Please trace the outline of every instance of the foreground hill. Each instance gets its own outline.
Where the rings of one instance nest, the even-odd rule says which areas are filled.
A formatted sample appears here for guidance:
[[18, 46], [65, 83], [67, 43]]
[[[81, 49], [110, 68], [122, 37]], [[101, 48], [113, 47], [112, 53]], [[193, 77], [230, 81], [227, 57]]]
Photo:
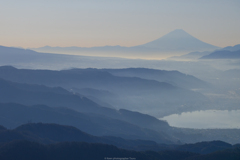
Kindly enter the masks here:
[[115, 118], [99, 113], [82, 113], [72, 110], [65, 108], [53, 108], [41, 105], [31, 106], [25, 106], [23, 105], [10, 103], [10, 104], [0, 104], [0, 119], [1, 125], [5, 126], [9, 128], [14, 128], [25, 123], [30, 122], [54, 123], [64, 125], [68, 125], [73, 126], [87, 133], [97, 136], [116, 136], [131, 139], [139, 139], [152, 140], [156, 141], [160, 143], [175, 143], [176, 139], [170, 136], [162, 131], [166, 130], [170, 128], [166, 122], [160, 121], [151, 116], [143, 115], [139, 113], [135, 116], [136, 113], [133, 113], [129, 111], [121, 111], [119, 112], [115, 111]]
[[225, 150], [212, 153], [205, 155], [190, 157], [186, 158], [186, 160], [236, 160], [240, 159], [240, 149], [238, 146], [237, 148]]
[[55, 144], [47, 145], [43, 145], [35, 142], [25, 141], [14, 141], [0, 146], [0, 159], [9, 160], [19, 159], [32, 160], [43, 160], [41, 159], [50, 160], [56, 159], [63, 160], [67, 159], [72, 160], [86, 159], [91, 160], [114, 159], [122, 159], [155, 160], [160, 160], [164, 159], [171, 160], [206, 160], [238, 160], [240, 157], [240, 151], [238, 147], [232, 149], [224, 150], [202, 155], [195, 153], [179, 151], [174, 150], [170, 151], [144, 151], [140, 152], [121, 149], [111, 145], [101, 144], [93, 144], [81, 142], [67, 142]]
[[219, 141], [211, 141], [209, 142], [200, 142], [193, 144], [189, 144], [179, 145], [179, 146], [175, 148], [180, 151], [187, 151], [196, 153], [205, 154], [206, 154], [222, 150], [227, 149], [231, 149], [233, 146], [232, 145], [225, 142]]
[[157, 160], [164, 159], [173, 160], [177, 158], [178, 160], [182, 160], [188, 157], [196, 156], [198, 154], [186, 152], [173, 151], [157, 152], [148, 151], [144, 152], [131, 151], [120, 149], [112, 145], [98, 144], [93, 144], [78, 142], [68, 142], [56, 144], [49, 145], [45, 145], [39, 144], [35, 142], [23, 141], [14, 142], [8, 143], [0, 147], [0, 159], [9, 160], [19, 159], [30, 160], [34, 159], [35, 160], [51, 160], [55, 159], [60, 160], [67, 160], [65, 159], [74, 160], [84, 159], [91, 160], [114, 159], [114, 158], [123, 159], [151, 160]]
[[101, 144], [91, 144], [76, 142], [68, 142], [50, 145], [45, 146], [34, 142], [24, 141], [14, 142], [8, 143], [0, 147], [0, 159], [9, 160], [19, 159], [32, 160], [32, 159], [37, 160], [43, 160], [41, 159], [50, 160], [56, 159], [61, 160], [66, 160], [64, 159], [75, 160], [83, 159], [94, 160], [110, 159], [119, 158], [131, 159], [146, 160], [159, 160], [163, 159], [174, 160], [178, 159], [179, 160], [238, 160], [240, 157], [240, 153], [239, 148], [221, 151], [212, 153], [205, 155], [200, 155], [195, 153], [175, 151], [164, 151], [156, 152], [150, 151], [140, 152], [124, 150], [113, 146]]
[[19, 103], [25, 105], [37, 105], [41, 104], [46, 105], [52, 107], [61, 107], [73, 109], [79, 112], [84, 113], [93, 114], [110, 118], [118, 119], [122, 121], [126, 121], [146, 128], [154, 127], [153, 128], [161, 127], [159, 128], [169, 127], [167, 123], [159, 120], [151, 116], [137, 112], [133, 112], [125, 109], [116, 110], [116, 109], [104, 107], [98, 104], [83, 96], [75, 94], [64, 89], [59, 87], [47, 87], [42, 85], [30, 84], [26, 84], [18, 83], [0, 79], [0, 88], [1, 86], [0, 95], [0, 102], [5, 103]]
[[12, 130], [0, 130], [0, 145], [6, 143], [13, 141], [20, 140], [25, 140], [32, 141], [44, 144], [50, 144], [62, 142], [79, 142], [98, 143], [114, 145], [121, 148], [135, 150], [148, 150], [150, 149], [155, 150], [159, 150], [166, 149], [168, 145], [160, 145], [153, 141], [141, 140], [140, 139], [132, 140], [125, 139], [118, 137], [107, 136], [101, 137], [93, 136], [84, 132], [83, 132], [78, 129], [74, 127], [54, 124], [33, 123], [29, 123], [20, 126]]
[[[26, 106], [18, 104], [0, 104], [0, 124], [8, 128], [15, 128], [23, 124], [28, 123], [36, 123], [40, 122], [45, 123], [55, 123], [57, 124], [73, 126], [87, 133], [91, 134], [95, 136], [112, 136], [135, 140], [138, 139], [155, 141], [159, 143], [171, 144], [180, 143], [194, 143], [204, 141], [209, 141], [218, 140], [225, 141], [232, 144], [240, 143], [239, 135], [240, 131], [239, 129], [208, 129], [204, 130], [198, 129], [187, 129], [175, 128], [168, 126], [167, 122], [160, 121], [155, 118], [148, 115], [144, 115], [140, 113], [123, 110], [115, 113], [114, 117], [108, 116], [102, 114], [90, 113], [82, 113], [72, 110], [64, 108], [53, 108], [41, 105], [31, 106]], [[122, 141], [121, 139], [116, 141]]]
[[83, 132], [74, 127], [54, 124], [33, 123], [29, 123], [20, 126], [12, 130], [5, 129], [0, 131], [0, 146], [4, 146], [5, 144], [10, 142], [15, 143], [12, 141], [26, 140], [43, 144], [55, 144], [61, 142], [80, 142], [95, 143], [108, 144], [116, 146], [120, 148], [141, 151], [151, 150], [154, 151], [164, 151], [169, 150], [166, 152], [161, 152], [165, 154], [170, 152], [178, 154], [180, 153], [184, 154], [184, 152], [189, 152], [201, 154], [207, 154], [212, 153], [218, 151], [222, 151], [226, 149], [233, 149], [238, 147], [238, 145], [232, 145], [221, 141], [201, 142], [193, 144], [176, 145], [170, 144], [172, 145], [161, 144], [155, 143], [157, 142], [135, 139], [137, 140], [130, 140], [124, 139], [117, 137], [106, 137], [108, 136], [101, 137], [93, 136]]

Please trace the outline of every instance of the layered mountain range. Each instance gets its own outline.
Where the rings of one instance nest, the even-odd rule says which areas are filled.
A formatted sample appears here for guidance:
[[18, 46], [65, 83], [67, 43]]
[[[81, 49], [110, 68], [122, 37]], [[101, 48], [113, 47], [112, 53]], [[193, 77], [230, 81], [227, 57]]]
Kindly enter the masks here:
[[[197, 102], [203, 103], [206, 99], [202, 94], [178, 87], [166, 82], [159, 82], [174, 77], [181, 77], [182, 81], [179, 85], [187, 86], [186, 82], [190, 81], [204, 88], [206, 83], [193, 77], [177, 72], [170, 72], [157, 70], [139, 69], [121, 69], [117, 70], [107, 69], [76, 69], [56, 71], [48, 70], [36, 70], [18, 69], [8, 66], [4, 66], [0, 68], [1, 79], [0, 84], [1, 88], [0, 93], [0, 121], [2, 125], [9, 128], [13, 128], [26, 123], [36, 123], [40, 122], [45, 123], [53, 123], [73, 126], [83, 131], [96, 136], [115, 136], [129, 139], [133, 139], [151, 140], [160, 143], [167, 143], [169, 144], [185, 142], [196, 142], [204, 140], [215, 140], [213, 139], [227, 140], [232, 143], [239, 140], [234, 136], [240, 131], [227, 130], [228, 138], [222, 135], [222, 131], [206, 130], [187, 130], [170, 127], [167, 122], [158, 119], [152, 116], [138, 112], [142, 108], [143, 113], [149, 112], [152, 106], [155, 112], [149, 113], [161, 113], [157, 116], [190, 109], [194, 110]], [[137, 113], [132, 106], [137, 99], [138, 104], [142, 103], [141, 106], [135, 106], [139, 109]], [[142, 79], [145, 77], [154, 78], [154, 73], [156, 80]], [[176, 101], [175, 105], [171, 105], [171, 101]], [[159, 105], [153, 106], [148, 105], [155, 103]], [[129, 76], [128, 73], [132, 73], [134, 77]], [[165, 96], [172, 96], [169, 100]], [[148, 104], [144, 105], [144, 101], [148, 101]], [[186, 104], [184, 106], [176, 106], [180, 104]], [[137, 72], [142, 70], [143, 75]], [[188, 88], [193, 87], [189, 84]], [[134, 76], [140, 76], [140, 79]], [[121, 105], [125, 103], [129, 105]]]
[[[201, 104], [208, 101], [208, 99], [200, 93], [189, 90], [193, 88], [204, 88], [210, 85], [192, 76], [185, 75], [179, 72], [163, 71], [158, 70], [136, 69], [111, 70], [97, 69], [74, 69], [57, 71], [47, 70], [38, 70], [18, 69], [8, 66], [0, 67], [0, 78], [16, 82], [43, 85], [51, 87], [62, 87], [76, 94], [83, 95], [96, 102], [103, 102], [102, 104], [106, 103], [118, 109], [127, 109], [139, 111], [160, 117], [167, 114], [176, 113], [176, 110], [183, 111], [191, 106], [194, 111], [193, 103], [195, 107], [197, 101]], [[134, 77], [127, 76], [131, 71]], [[139, 71], [143, 73], [139, 75]], [[73, 108], [76, 105], [72, 105]]]
[[[234, 69], [217, 72], [213, 80], [214, 85], [210, 84], [191, 75], [185, 74], [175, 70], [165, 70], [142, 68], [133, 68], [113, 67], [119, 69], [109, 69], [105, 67], [97, 67], [106, 69], [86, 68], [80, 68], [81, 63], [98, 63], [97, 59], [101, 59], [105, 62], [115, 64], [127, 62], [133, 66], [135, 62], [141, 64], [144, 60], [131, 60], [116, 58], [87, 57], [75, 55], [51, 54], [56, 52], [63, 53], [93, 55], [115, 56], [136, 58], [169, 56], [175, 54], [191, 53], [176, 58], [192, 60], [200, 58], [205, 59], [238, 59], [239, 45], [221, 49], [198, 40], [182, 30], [176, 30], [154, 41], [142, 45], [131, 47], [111, 46], [87, 48], [74, 47], [60, 48], [47, 47], [39, 49], [50, 53], [40, 53], [32, 50], [0, 46], [0, 65], [9, 65], [0, 67], [0, 159], [54, 159], [65, 159], [70, 157], [74, 159], [103, 159], [109, 157], [125, 156], [135, 159], [222, 159], [226, 158], [239, 159], [239, 139], [240, 129], [192, 129], [171, 127], [166, 121], [158, 119], [164, 116], [187, 111], [206, 110], [212, 107], [229, 105], [228, 110], [233, 103], [237, 105], [234, 109], [238, 108], [239, 101], [238, 97], [239, 93], [239, 69]], [[232, 96], [216, 99], [217, 103], [213, 97], [219, 95], [222, 91], [215, 94], [204, 92], [216, 87], [216, 83], [218, 78], [232, 86], [227, 88], [227, 93]], [[185, 62], [179, 62], [178, 68], [185, 63], [189, 70], [197, 64]], [[177, 62], [162, 61], [160, 66], [175, 64]], [[145, 61], [141, 65], [153, 63], [153, 66], [161, 62], [159, 61]], [[38, 68], [53, 68], [58, 70], [44, 70]], [[209, 69], [205, 60], [199, 60]], [[36, 68], [38, 69], [19, 69], [18, 65], [24, 68]], [[230, 103], [224, 99], [229, 98]], [[223, 87], [228, 86], [224, 83]], [[201, 70], [206, 72], [205, 68]]]

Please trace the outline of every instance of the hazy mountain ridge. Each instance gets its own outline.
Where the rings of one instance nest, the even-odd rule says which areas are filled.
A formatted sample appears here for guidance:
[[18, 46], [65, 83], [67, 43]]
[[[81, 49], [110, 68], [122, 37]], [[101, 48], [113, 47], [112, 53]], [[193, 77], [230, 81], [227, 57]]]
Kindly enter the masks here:
[[[38, 84], [45, 85], [53, 87], [58, 87], [60, 86], [71, 91], [71, 92], [76, 93], [83, 88], [89, 88], [99, 90], [105, 90], [110, 92], [118, 96], [108, 97], [95, 97], [100, 100], [109, 104], [114, 107], [119, 109], [122, 108], [133, 110], [143, 111], [144, 113], [159, 113], [155, 110], [164, 109], [167, 111], [161, 110], [159, 114], [163, 115], [170, 110], [170, 112], [176, 111], [176, 107], [185, 104], [190, 107], [191, 103], [196, 104], [196, 100], [205, 101], [209, 101], [206, 97], [199, 93], [195, 92], [175, 86], [165, 82], [161, 82], [154, 80], [149, 80], [141, 78], [133, 77], [127, 77], [115, 76], [106, 71], [102, 70], [94, 69], [78, 69], [57, 71], [45, 70], [36, 70], [18, 69], [10, 67], [0, 67], [0, 78], [22, 83]], [[198, 80], [192, 77], [182, 75], [191, 81], [192, 78], [196, 83]], [[164, 108], [166, 104], [167, 102], [168, 108]], [[184, 111], [184, 106], [180, 108]], [[185, 84], [190, 83], [186, 80]], [[181, 75], [178, 71], [176, 73]], [[79, 93], [83, 95], [83, 92]], [[200, 84], [202, 83], [199, 79]], [[193, 111], [195, 109], [192, 107]], [[172, 102], [172, 106], [170, 106]]]
[[182, 61], [196, 60], [202, 57], [210, 54], [212, 52], [208, 51], [205, 51], [201, 52], [191, 52], [187, 54], [180, 56], [174, 56], [167, 59], [168, 60], [178, 60], [176, 61], [181, 60], [179, 61], [184, 60]]
[[47, 68], [52, 68], [57, 69], [62, 68], [60, 69], [72, 67], [70, 64], [79, 65], [79, 61], [87, 61], [97, 59], [93, 57], [79, 56], [69, 55], [59, 54], [45, 53], [41, 53], [31, 50], [27, 50], [19, 48], [8, 47], [0, 46], [0, 65], [4, 65], [23, 66], [29, 68], [27, 67], [34, 68], [38, 68], [38, 67], [46, 69]]
[[217, 50], [213, 52], [208, 55], [203, 56], [199, 59], [239, 59], [240, 57], [240, 44], [233, 46], [229, 46], [224, 48], [220, 50]]
[[10, 128], [14, 128], [20, 125], [24, 124], [28, 122], [32, 122], [37, 123], [37, 122], [48, 123], [54, 123], [64, 125], [68, 125], [73, 126], [83, 131], [91, 134], [97, 136], [117, 136], [129, 139], [138, 139], [153, 140], [158, 142], [167, 143], [173, 143], [172, 140], [177, 141], [173, 138], [162, 132], [169, 127], [165, 121], [163, 126], [160, 120], [152, 124], [158, 126], [158, 131], [151, 130], [151, 125], [147, 128], [140, 124], [139, 122], [135, 121], [135, 126], [133, 119], [131, 124], [131, 120], [121, 120], [121, 118], [113, 118], [105, 116], [101, 114], [83, 113], [78, 112], [65, 108], [53, 108], [41, 105], [31, 106], [26, 106], [18, 104], [0, 104], [1, 115], [0, 120], [2, 125], [6, 126]]
[[70, 88], [77, 83], [83, 87], [89, 85], [93, 86], [94, 88], [98, 88], [98, 86], [102, 87], [104, 85], [110, 85], [106, 82], [116, 86], [115, 84], [112, 84], [109, 82], [116, 83], [120, 86], [126, 87], [123, 85], [130, 83], [133, 90], [138, 87], [141, 86], [142, 89], [154, 88], [158, 85], [157, 87], [163, 89], [174, 89], [175, 87], [165, 82], [161, 83], [153, 80], [147, 80], [139, 78], [133, 77], [135, 78], [127, 77], [117, 77], [107, 72], [95, 69], [80, 69], [56, 71], [48, 70], [37, 70], [19, 69], [15, 69], [17, 68], [2, 66], [4, 67], [0, 67], [1, 76], [2, 78], [22, 83], [37, 84], [42, 84], [52, 86], [62, 86]]
[[138, 146], [142, 144], [146, 144], [146, 148], [147, 148], [147, 144], [149, 144], [155, 147], [160, 149], [160, 145], [159, 145], [155, 142], [151, 141], [137, 140], [127, 140], [119, 138], [115, 137], [101, 137], [93, 136], [83, 132], [76, 128], [75, 127], [58, 125], [56, 124], [30, 123], [31, 124], [26, 124], [18, 127], [11, 131], [15, 131], [25, 135], [30, 137], [25, 140], [29, 140], [47, 144], [61, 142], [81, 142], [96, 143], [109, 144], [117, 146], [122, 148], [129, 149], [134, 149], [138, 150]]
[[206, 59], [238, 59], [239, 57], [240, 44], [233, 46], [228, 46], [221, 49], [218, 49], [212, 52], [208, 51], [200, 52], [193, 52], [180, 56], [176, 56], [168, 58], [170, 60], [189, 60]]
[[[0, 84], [1, 88], [0, 93], [1, 97], [0, 98], [0, 102], [6, 103], [13, 102], [28, 105], [44, 104], [49, 105], [53, 107], [69, 107], [78, 110], [85, 111], [85, 112], [93, 110], [98, 110], [98, 108], [102, 107], [86, 98], [75, 95], [63, 89], [59, 88], [53, 88], [53, 89], [45, 86], [35, 85], [22, 84], [20, 83], [12, 82], [1, 79], [0, 80]], [[59, 92], [60, 89], [60, 94]]]
[[[139, 68], [140, 75], [137, 68], [117, 69], [77, 69], [56, 71], [40, 70], [21, 70], [11, 67], [0, 67], [0, 75], [12, 81], [24, 83], [26, 84], [18, 84], [13, 82], [5, 83], [1, 83], [6, 80], [0, 80], [3, 98], [5, 93], [11, 96], [13, 100], [20, 95], [19, 98], [26, 97], [15, 102], [30, 105], [31, 104], [46, 104], [50, 106], [56, 106], [56, 103], [45, 102], [46, 96], [51, 97], [56, 97], [55, 100], [62, 99], [58, 103], [65, 107], [71, 106], [82, 113], [64, 108], [51, 108], [46, 106], [40, 105], [28, 107], [23, 105], [21, 113], [27, 116], [19, 121], [16, 117], [20, 116], [17, 112], [12, 115], [8, 114], [16, 110], [10, 107], [4, 111], [0, 117], [0, 122], [12, 126], [26, 123], [36, 122], [55, 123], [69, 125], [73, 125], [87, 132], [107, 136], [108, 141], [115, 142], [120, 146], [125, 142], [134, 145], [126, 149], [133, 149], [137, 140], [130, 141], [112, 136], [117, 136], [132, 139], [136, 138], [156, 141], [162, 143], [181, 143], [179, 142], [193, 143], [202, 141], [223, 140], [232, 144], [239, 142], [240, 129], [235, 129], [195, 130], [170, 127], [166, 122], [159, 121], [154, 117], [120, 108], [126, 104], [117, 102], [115, 98], [110, 106], [111, 107], [119, 108], [119, 110], [107, 108], [108, 102], [104, 97], [118, 98], [131, 95], [130, 99], [122, 99], [125, 101], [137, 101], [136, 107], [143, 105], [149, 111], [153, 105], [159, 106], [153, 113], [162, 112], [156, 115], [162, 115], [191, 110], [198, 109], [202, 107], [209, 108], [205, 103], [201, 103], [201, 106], [190, 103], [185, 106], [187, 101], [177, 101], [187, 98], [194, 102], [199, 102], [199, 99], [193, 99], [198, 96], [204, 99], [201, 94], [194, 92], [189, 92], [189, 89], [193, 89], [197, 86], [201, 88], [210, 87], [205, 82], [188, 75], [175, 71], [171, 71], [151, 70], [143, 68]], [[214, 78], [223, 78], [227, 76], [226, 83], [232, 86], [232, 82], [239, 81], [239, 70], [229, 68], [232, 70], [218, 72]], [[199, 147], [188, 145], [178, 150], [192, 149], [200, 153], [205, 153], [212, 150], [212, 147], [221, 148], [221, 146], [209, 145], [201, 145], [200, 143]], [[52, 57], [59, 64], [58, 60], [67, 57], [80, 57], [78, 56], [72, 56], [47, 54], [42, 60]], [[177, 100], [176, 104], [160, 103], [166, 99], [165, 94], [170, 95]], [[141, 149], [149, 146], [153, 150], [155, 143], [151, 141], [140, 140], [136, 144], [151, 144], [148, 146], [137, 146]], [[70, 102], [73, 97], [83, 100], [86, 104], [86, 110], [81, 107], [77, 106], [78, 101]], [[235, 155], [239, 154], [237, 150], [231, 148], [231, 151], [222, 151], [221, 154], [231, 155]], [[5, 135], [16, 137], [21, 139], [22, 135], [17, 134], [14, 132], [5, 131]], [[227, 103], [224, 99], [215, 104], [229, 105], [227, 109], [231, 109], [232, 103]], [[229, 92], [240, 95], [237, 82], [234, 90], [229, 90]], [[160, 101], [153, 102], [149, 97], [155, 94]], [[16, 93], [10, 94], [8, 89], [4, 90], [6, 86], [16, 91]], [[27, 59], [28, 62], [33, 63], [38, 60], [37, 55], [33, 60]], [[16, 59], [19, 55], [24, 57], [24, 49], [23, 53], [14, 57], [15, 61], [25, 61]], [[190, 68], [195, 67], [195, 63], [189, 63]], [[218, 153], [211, 155], [207, 155], [213, 159]], [[44, 95], [43, 100], [35, 100]], [[160, 73], [170, 73], [165, 75], [161, 77]], [[240, 101], [236, 101], [236, 110]], [[6, 130], [0, 126], [0, 132]], [[171, 62], [160, 62], [165, 65]], [[64, 96], [69, 96], [72, 98], [61, 98]], [[65, 77], [71, 77], [72, 81]], [[208, 73], [208, 67], [207, 70], [201, 69]], [[41, 118], [36, 115], [40, 113]], [[54, 120], [50, 118], [57, 116]], [[120, 86], [116, 85], [121, 82]], [[26, 98], [25, 102], [21, 101]], [[56, 59], [58, 56], [62, 58]], [[218, 79], [214, 80], [218, 83]], [[30, 100], [26, 99], [30, 96]], [[154, 94], [150, 95], [151, 91]], [[228, 81], [231, 79], [235, 81]], [[64, 89], [58, 86], [64, 87]], [[31, 112], [28, 112], [30, 108]]]
[[[1, 125], [5, 126], [9, 128], [15, 128], [23, 124], [30, 123], [36, 123], [40, 122], [45, 123], [55, 123], [57, 124], [73, 126], [89, 134], [96, 136], [115, 136], [134, 140], [138, 139], [155, 141], [159, 143], [171, 144], [184, 142], [185, 143], [194, 143], [204, 141], [209, 141], [218, 140], [225, 141], [232, 144], [238, 143], [240, 142], [239, 138], [240, 130], [238, 129], [183, 129], [179, 128], [169, 127], [167, 123], [160, 121], [155, 118], [148, 115], [142, 115], [141, 113], [133, 112], [125, 110], [119, 110], [120, 114], [116, 114], [108, 116], [102, 114], [82, 113], [78, 112], [65, 108], [53, 108], [41, 105], [30, 106], [26, 106], [18, 104], [4, 104], [0, 103], [0, 119]], [[110, 117], [114, 115], [114, 118]]]
[[50, 60], [52, 61], [56, 61], [60, 58], [68, 57], [68, 55], [56, 54], [45, 53], [41, 53], [28, 49], [17, 48], [11, 47], [0, 46], [0, 53], [1, 59], [8, 63], [20, 62], [22, 63], [29, 62], [42, 61], [46, 61]]
[[[50, 88], [45, 86], [33, 85], [22, 84], [11, 82], [5, 80], [1, 80], [0, 85], [2, 88], [0, 91], [1, 97], [0, 102], [17, 103], [28, 105], [32, 105], [43, 104], [48, 105], [54, 107], [64, 107], [73, 109], [78, 111], [84, 113], [85, 120], [80, 118], [80, 120], [84, 120], [86, 124], [88, 124], [87, 119], [92, 119], [92, 121], [104, 127], [101, 128], [101, 132], [97, 131], [100, 133], [104, 132], [109, 135], [114, 134], [121, 134], [122, 131], [118, 131], [119, 129], [116, 124], [120, 126], [124, 125], [129, 127], [132, 125], [133, 129], [135, 125], [145, 128], [154, 129], [157, 131], [161, 132], [161, 129], [165, 129], [170, 128], [168, 124], [153, 117], [139, 113], [125, 110], [117, 110], [104, 107], [97, 104], [86, 98], [75, 95], [60, 88], [61, 94], [55, 93], [55, 88]], [[31, 108], [25, 107], [25, 109], [35, 111], [31, 114], [37, 113], [36, 109], [40, 109], [44, 112], [48, 110], [53, 114], [57, 114], [54, 112], [60, 112], [60, 109], [55, 109], [45, 108], [45, 111], [43, 107], [37, 108]], [[2, 121], [6, 123], [10, 123], [9, 126], [17, 126], [14, 121], [10, 119], [3, 119], [7, 115], [2, 114]], [[76, 112], [67, 109], [65, 110], [76, 116], [81, 116]], [[27, 119], [23, 120], [19, 119], [19, 123], [26, 123], [26, 121], [31, 120], [31, 118]], [[94, 132], [94, 125], [97, 129], [96, 125], [91, 124], [91, 133]], [[45, 122], [44, 118], [38, 117], [37, 121], [43, 121]], [[21, 90], [22, 86], [26, 86], [27, 90]], [[136, 134], [141, 131], [133, 131], [133, 134]], [[28, 115], [34, 119], [37, 117], [32, 117], [31, 115], [32, 114]], [[59, 121], [55, 118], [53, 122]], [[130, 120], [126, 115], [131, 116]], [[33, 91], [36, 87], [38, 90]], [[23, 111], [19, 110], [20, 113], [23, 113]], [[109, 130], [105, 129], [102, 129], [108, 127]], [[127, 130], [131, 131], [130, 128]], [[13, 123], [11, 125], [11, 120]], [[157, 132], [153, 134], [158, 134]], [[54, 92], [51, 92], [52, 89]], [[64, 91], [64, 94], [61, 93]], [[15, 110], [18, 110], [16, 107]], [[4, 110], [1, 111], [4, 113]], [[69, 120], [66, 120], [67, 123]], [[111, 123], [108, 121], [111, 120]], [[41, 88], [39, 92], [39, 88]]]
[[156, 80], [160, 82], [166, 82], [176, 86], [189, 89], [198, 88], [204, 88], [210, 86], [207, 83], [193, 76], [184, 74], [178, 71], [171, 71], [161, 70], [142, 68], [127, 68], [125, 69], [104, 69], [104, 71], [107, 71], [114, 75], [118, 76], [133, 77], [137, 77], [141, 78], [146, 79]]
[[[6, 54], [4, 55], [11, 54], [26, 54], [31, 55], [35, 53], [36, 55], [38, 52], [28, 49], [19, 48], [13, 47], [0, 46], [1, 55], [2, 54]], [[13, 56], [12, 58], [14, 58]]]
[[228, 46], [221, 49], [222, 50], [235, 51], [236, 51], [240, 50], [240, 44], [238, 44], [234, 46]]
[[200, 59], [240, 59], [240, 50], [236, 51], [228, 51], [222, 50], [220, 51], [216, 51], [206, 56], [201, 57]]
[[165, 57], [171, 55], [181, 54], [185, 52], [202, 51], [215, 50], [221, 48], [201, 41], [194, 37], [189, 34], [181, 29], [177, 29], [169, 33], [158, 39], [151, 42], [146, 43], [146, 44], [129, 47], [115, 46], [92, 47], [88, 48], [84, 47], [52, 47], [48, 46], [37, 48], [31, 48], [31, 49], [39, 52], [54, 53], [60, 53], [65, 54], [67, 53], [83, 55], [90, 55], [95, 56], [99, 55], [113, 57], [144, 58], [154, 58], [163, 56]]
[[112, 113], [108, 115], [110, 116], [115, 117], [117, 114], [117, 110], [108, 108], [101, 106], [82, 96], [81, 95], [79, 96], [61, 88], [60, 87], [56, 88], [52, 88], [41, 85], [25, 84], [7, 81], [7, 80], [0, 79], [0, 84], [1, 88], [0, 92], [1, 96], [0, 101], [6, 103], [12, 102], [19, 103], [27, 105], [31, 105], [42, 104], [48, 105], [54, 107], [65, 107], [69, 108], [74, 109], [81, 112], [88, 112], [92, 113], [105, 114]]

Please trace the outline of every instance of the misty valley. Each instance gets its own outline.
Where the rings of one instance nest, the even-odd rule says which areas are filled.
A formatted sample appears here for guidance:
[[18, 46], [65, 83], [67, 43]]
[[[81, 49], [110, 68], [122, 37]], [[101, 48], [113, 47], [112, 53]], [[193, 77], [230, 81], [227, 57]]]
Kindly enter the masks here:
[[[69, 159], [73, 160], [86, 159], [90, 160], [101, 159], [121, 159], [154, 160], [167, 159], [171, 160], [230, 159], [240, 159], [240, 45], [221, 48], [202, 42], [181, 30], [176, 30], [157, 40], [139, 46], [129, 47], [116, 46], [112, 47], [74, 48], [48, 47], [28, 49], [0, 46], [0, 159], [6, 160], [15, 159], [59, 159]], [[142, 59], [148, 54], [153, 58], [155, 54], [174, 52], [170, 57], [163, 59]], [[97, 52], [107, 54], [97, 57], [93, 55]], [[140, 50], [138, 59], [127, 59], [137, 55]], [[171, 39], [175, 48], [168, 44]], [[179, 37], [183, 38], [184, 42], [179, 43]], [[74, 51], [75, 55], [66, 54]], [[113, 57], [117, 53], [122, 56]], [[79, 56], [75, 53], [84, 53]], [[191, 42], [191, 47], [187, 46]]]
[[240, 128], [240, 124], [239, 123], [240, 119], [239, 114], [240, 114], [240, 110], [229, 110], [231, 111], [225, 110], [203, 110], [205, 111], [200, 110], [202, 111], [184, 112], [180, 114], [173, 114], [159, 119], [161, 120], [165, 120], [172, 126], [184, 128], [200, 128], [204, 129], [213, 128]]

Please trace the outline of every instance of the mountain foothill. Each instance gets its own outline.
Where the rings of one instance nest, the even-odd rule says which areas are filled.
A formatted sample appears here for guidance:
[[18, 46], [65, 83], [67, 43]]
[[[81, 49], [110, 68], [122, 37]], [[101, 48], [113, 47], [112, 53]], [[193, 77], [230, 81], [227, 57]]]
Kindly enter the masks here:
[[[90, 69], [74, 69], [57, 71], [43, 70], [18, 69], [8, 66], [2, 66], [0, 70], [1, 77], [0, 82], [1, 89], [0, 91], [1, 121], [3, 126], [13, 128], [28, 122], [32, 122], [53, 123], [73, 126], [83, 131], [96, 136], [116, 136], [129, 139], [136, 139], [151, 140], [160, 143], [178, 143], [182, 140], [186, 140], [186, 142], [195, 142], [194, 138], [197, 133], [189, 134], [186, 139], [187, 131], [182, 130], [170, 126], [167, 122], [160, 120], [150, 115], [141, 113], [128, 108], [116, 108], [113, 103], [111, 108], [99, 104], [95, 101], [91, 100], [91, 97], [95, 97], [104, 101], [106, 97], [121, 97], [126, 92], [142, 97], [148, 94], [146, 98], [153, 99], [151, 96], [166, 94], [177, 95], [184, 92], [188, 93], [184, 103], [188, 99], [190, 94], [194, 98], [205, 101], [207, 99], [202, 94], [194, 92], [188, 89], [181, 88], [165, 82], [161, 82], [154, 80], [141, 79], [149, 75], [142, 74], [142, 78], [128, 77], [125, 74], [136, 72], [143, 69], [104, 70]], [[173, 75], [177, 76], [181, 75], [182, 77], [200, 84], [200, 86], [205, 87], [206, 83], [191, 76], [187, 76], [177, 72], [177, 74], [165, 71], [152, 70], [152, 74], [156, 72]], [[213, 131], [209, 130], [204, 132], [199, 136], [199, 140], [209, 139], [214, 141], [214, 136], [208, 136]], [[74, 90], [73, 86], [81, 91], [81, 88], [91, 88], [91, 92], [86, 92], [80, 93]], [[237, 133], [229, 131], [229, 142], [232, 143], [236, 140], [230, 137]], [[175, 109], [167, 108], [165, 113]], [[155, 108], [155, 110], [165, 110], [160, 108]], [[219, 139], [224, 140], [224, 137], [219, 136]], [[149, 95], [153, 91], [155, 95]], [[118, 74], [118, 76], [111, 74], [113, 73]], [[124, 77], [119, 76], [123, 73]], [[103, 90], [109, 90], [105, 93]], [[146, 93], [137, 93], [143, 91]], [[125, 88], [122, 86], [128, 86]]]
[[[197, 129], [181, 128], [170, 126], [168, 122], [159, 119], [168, 115], [191, 111], [212, 109], [213, 99], [200, 91], [209, 91], [216, 86], [194, 76], [175, 70], [163, 70], [140, 67], [104, 68], [78, 68], [79, 61], [95, 62], [96, 57], [89, 57], [85, 55], [67, 55], [63, 53], [81, 53], [85, 52], [89, 55], [94, 52], [110, 54], [110, 58], [101, 58], [107, 61], [115, 59], [113, 63], [127, 61], [127, 59], [111, 58], [121, 53], [124, 58], [133, 57], [144, 58], [144, 56], [162, 56], [167, 53], [173, 63], [177, 60], [183, 59], [198, 61], [205, 63], [209, 60], [228, 59], [239, 59], [239, 45], [222, 48], [208, 44], [199, 40], [182, 30], [176, 30], [160, 38], [145, 44], [131, 47], [110, 46], [86, 48], [82, 47], [45, 47], [32, 49], [25, 49], [0, 46], [0, 159], [8, 160], [17, 159], [59, 159], [69, 159], [73, 160], [84, 159], [94, 160], [99, 159], [112, 159], [116, 158], [129, 160], [134, 159], [143, 160], [161, 159], [178, 160], [225, 159], [231, 160], [240, 159], [240, 129]], [[233, 79], [234, 85], [239, 78], [239, 69], [224, 70], [217, 75], [221, 78], [228, 76]], [[53, 67], [60, 64], [62, 69], [38, 69], [46, 66]], [[70, 68], [68, 64], [74, 64]], [[137, 62], [142, 63], [143, 59]], [[129, 63], [135, 62], [133, 59]]]

